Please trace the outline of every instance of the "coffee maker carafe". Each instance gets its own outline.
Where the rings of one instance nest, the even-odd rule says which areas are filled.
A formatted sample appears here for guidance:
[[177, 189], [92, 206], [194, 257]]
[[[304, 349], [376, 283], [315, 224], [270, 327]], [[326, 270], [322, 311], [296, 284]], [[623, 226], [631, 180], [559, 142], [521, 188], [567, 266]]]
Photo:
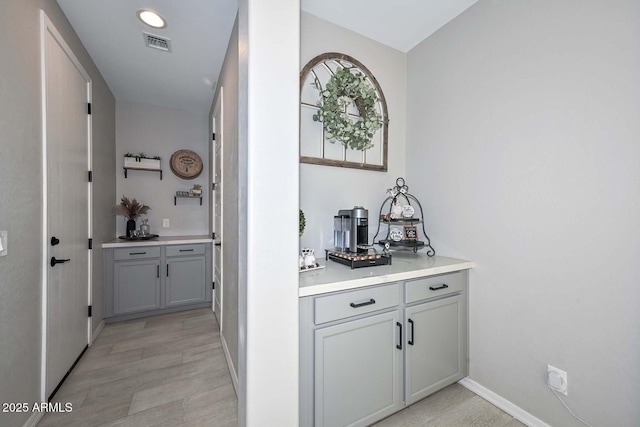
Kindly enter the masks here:
[[368, 210], [360, 206], [356, 206], [352, 209], [346, 210], [339, 210], [338, 215], [334, 217], [334, 241], [336, 249], [342, 251], [355, 252], [366, 252], [368, 244]]

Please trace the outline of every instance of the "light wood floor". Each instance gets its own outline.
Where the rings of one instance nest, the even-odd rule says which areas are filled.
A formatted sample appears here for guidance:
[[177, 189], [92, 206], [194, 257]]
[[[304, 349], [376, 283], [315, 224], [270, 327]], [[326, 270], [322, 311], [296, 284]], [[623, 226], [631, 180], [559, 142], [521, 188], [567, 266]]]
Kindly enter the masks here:
[[200, 309], [107, 325], [74, 369], [52, 401], [73, 404], [73, 412], [46, 415], [37, 426], [91, 427], [202, 426], [236, 427], [237, 423], [237, 402], [221, 345], [216, 319], [210, 309]]
[[[176, 427], [237, 427], [237, 402], [222, 349], [216, 320], [210, 309], [200, 309], [107, 325], [74, 369], [56, 395], [52, 402], [73, 403], [73, 412], [45, 415], [37, 427], [59, 426], [70, 427], [148, 427], [153, 426]], [[455, 384], [376, 424], [375, 427], [523, 427], [521, 423], [460, 385]]]
[[403, 410], [375, 424], [374, 427], [524, 427], [526, 426], [514, 418], [460, 385], [455, 383]]

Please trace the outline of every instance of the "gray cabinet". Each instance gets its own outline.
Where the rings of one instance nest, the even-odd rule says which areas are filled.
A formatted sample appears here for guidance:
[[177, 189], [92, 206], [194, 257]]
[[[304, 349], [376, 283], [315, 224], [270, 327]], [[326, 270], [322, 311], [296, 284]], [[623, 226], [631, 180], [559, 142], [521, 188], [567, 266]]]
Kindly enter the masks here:
[[200, 244], [146, 246], [104, 249], [105, 283], [105, 320], [109, 322], [186, 309], [209, 306], [212, 299], [211, 278], [211, 244], [199, 243]]
[[463, 378], [467, 372], [467, 271], [453, 273], [317, 296], [300, 298], [300, 425], [310, 427], [367, 426]]
[[467, 334], [467, 272], [454, 273], [416, 279], [405, 282], [405, 302], [404, 317], [407, 328], [407, 343], [405, 355], [405, 402], [409, 405], [466, 376]]
[[395, 347], [399, 342], [400, 319], [397, 310], [316, 330], [315, 335], [315, 426], [366, 426], [399, 410], [402, 406], [402, 350]]
[[148, 260], [126, 261], [116, 262], [113, 267], [114, 272], [113, 289], [114, 301], [113, 314], [124, 314], [141, 311], [157, 309], [161, 308], [160, 287], [160, 279], [159, 274], [160, 264], [159, 259], [152, 259]]
[[439, 300], [425, 303], [405, 309], [407, 332], [405, 395], [406, 404], [409, 405], [458, 380], [464, 376], [464, 351], [463, 300], [462, 295], [456, 295]]
[[203, 284], [205, 280], [205, 261], [203, 257], [175, 257], [166, 259], [166, 307], [187, 304], [196, 303], [205, 301], [205, 288]]

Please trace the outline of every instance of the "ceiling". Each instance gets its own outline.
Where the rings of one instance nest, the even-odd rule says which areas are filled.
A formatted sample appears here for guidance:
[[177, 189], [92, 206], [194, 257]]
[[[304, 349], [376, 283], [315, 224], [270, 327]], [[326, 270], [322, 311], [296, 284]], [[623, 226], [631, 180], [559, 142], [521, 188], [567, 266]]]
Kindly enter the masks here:
[[[118, 101], [135, 102], [202, 113], [209, 111], [237, 10], [238, 0], [57, 0], [59, 4], [91, 56]], [[349, 29], [401, 51], [406, 52], [475, 3], [475, 0], [301, 0], [302, 10]], [[167, 27], [161, 30], [148, 27], [137, 18], [136, 11], [144, 8], [156, 11], [167, 21]], [[146, 48], [143, 39], [142, 31], [171, 40], [172, 53]]]
[[407, 52], [479, 0], [329, 0], [301, 0], [301, 6], [302, 10], [401, 51]]
[[[59, 4], [118, 101], [135, 102], [184, 110], [208, 113], [214, 95], [213, 91], [223, 62], [237, 9], [237, 0], [57, 0]], [[136, 15], [136, 10], [144, 8], [150, 9], [159, 13], [168, 22], [165, 29], [154, 29], [141, 22]], [[169, 53], [145, 47], [142, 31], [170, 39], [172, 52]]]

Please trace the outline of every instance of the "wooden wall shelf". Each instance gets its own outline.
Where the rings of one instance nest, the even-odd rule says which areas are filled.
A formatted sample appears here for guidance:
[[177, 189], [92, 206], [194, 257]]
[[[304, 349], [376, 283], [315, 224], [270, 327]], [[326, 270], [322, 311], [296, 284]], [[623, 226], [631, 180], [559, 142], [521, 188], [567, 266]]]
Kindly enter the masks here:
[[155, 172], [159, 172], [160, 174], [160, 180], [162, 180], [162, 169], [151, 169], [145, 168], [127, 167], [123, 167], [124, 171], [124, 176], [126, 180], [127, 178], [127, 171], [129, 170], [148, 171]]
[[200, 200], [200, 206], [202, 206], [202, 201], [203, 197], [201, 196], [181, 196], [178, 195], [174, 196], [174, 206], [177, 205], [177, 198], [197, 199], [199, 198]]

